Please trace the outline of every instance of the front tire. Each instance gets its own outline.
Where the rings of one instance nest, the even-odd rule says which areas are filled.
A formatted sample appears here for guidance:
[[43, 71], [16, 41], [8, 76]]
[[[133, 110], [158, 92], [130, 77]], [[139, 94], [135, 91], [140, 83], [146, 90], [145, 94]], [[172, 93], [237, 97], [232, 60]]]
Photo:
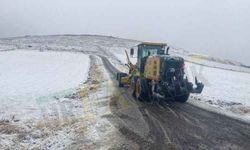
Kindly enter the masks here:
[[118, 72], [116, 77], [118, 81], [118, 86], [120, 87], [124, 87], [124, 86], [121, 81], [122, 77], [126, 77], [128, 75], [126, 73]]

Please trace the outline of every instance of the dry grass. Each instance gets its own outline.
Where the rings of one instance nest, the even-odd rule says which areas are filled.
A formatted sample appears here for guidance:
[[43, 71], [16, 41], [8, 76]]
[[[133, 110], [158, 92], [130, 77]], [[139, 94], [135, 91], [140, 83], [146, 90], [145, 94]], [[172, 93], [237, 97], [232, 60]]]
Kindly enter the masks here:
[[0, 133], [3, 134], [21, 134], [26, 133], [26, 129], [22, 128], [24, 127], [20, 127], [13, 121], [15, 120], [15, 116], [14, 115], [10, 118], [12, 119], [1, 119], [0, 122]]
[[95, 92], [99, 89], [100, 85], [98, 84], [90, 84], [92, 85], [87, 85], [84, 87], [80, 89], [79, 94], [80, 98], [85, 98], [83, 97], [89, 96], [87, 95], [91, 92]]
[[250, 107], [238, 106], [234, 107], [230, 108], [230, 109], [232, 112], [244, 115], [245, 114], [250, 114]]
[[49, 129], [55, 131], [60, 130], [65, 127], [68, 126], [70, 126], [74, 124], [79, 121], [79, 119], [72, 117], [65, 117], [67, 118], [57, 119], [48, 119], [39, 121], [36, 125], [35, 128], [40, 129], [46, 129], [44, 128]]
[[86, 84], [80, 89], [79, 94], [80, 98], [85, 98], [83, 97], [89, 96], [87, 95], [91, 92], [96, 92], [100, 87], [100, 82], [104, 80], [104, 77], [103, 72], [101, 68], [98, 64], [94, 64], [90, 69], [89, 76], [89, 78]]
[[21, 128], [20, 128], [17, 126], [10, 123], [3, 123], [5, 124], [1, 124], [0, 127], [0, 133], [3, 134], [14, 134], [22, 132]]

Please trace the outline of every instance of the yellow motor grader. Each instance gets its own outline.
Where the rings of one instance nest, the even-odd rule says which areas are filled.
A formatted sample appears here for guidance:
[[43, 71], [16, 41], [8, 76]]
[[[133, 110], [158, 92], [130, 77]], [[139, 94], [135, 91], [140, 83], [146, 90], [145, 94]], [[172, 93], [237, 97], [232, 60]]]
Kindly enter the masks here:
[[[188, 81], [187, 77], [185, 77], [184, 67], [185, 65], [183, 57], [170, 56], [168, 52], [169, 48], [167, 44], [161, 43], [155, 43], [143, 42], [137, 46], [137, 63], [135, 64], [131, 63], [127, 52], [126, 53], [128, 64], [126, 64], [129, 68], [129, 73], [117, 72], [117, 78], [119, 87], [123, 87], [125, 85], [131, 87], [133, 92], [132, 95], [137, 99], [142, 101], [146, 101], [155, 100], [156, 98], [173, 99], [179, 102], [185, 102], [188, 100], [190, 93], [201, 93], [203, 89], [204, 85], [200, 82], [198, 82], [195, 76], [195, 81], [196, 87], [194, 88], [192, 83]], [[130, 55], [133, 55], [134, 50], [133, 47], [130, 51]]]

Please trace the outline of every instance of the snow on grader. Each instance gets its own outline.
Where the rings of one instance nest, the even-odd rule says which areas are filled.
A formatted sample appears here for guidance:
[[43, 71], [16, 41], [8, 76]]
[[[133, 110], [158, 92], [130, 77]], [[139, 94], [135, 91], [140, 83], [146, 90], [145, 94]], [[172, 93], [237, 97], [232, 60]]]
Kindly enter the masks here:
[[[194, 89], [193, 83], [189, 82], [185, 74], [184, 69], [185, 65], [183, 57], [170, 56], [168, 52], [169, 48], [167, 44], [161, 43], [149, 43], [145, 42], [137, 45], [137, 64], [132, 64], [129, 58], [127, 51], [125, 51], [126, 53], [128, 64], [126, 64], [129, 68], [129, 73], [117, 72], [117, 79], [120, 88], [126, 85], [131, 87], [133, 92], [132, 95], [137, 99], [143, 101], [153, 101], [159, 98], [168, 99], [173, 99], [179, 102], [185, 102], [188, 100], [190, 93], [201, 93], [205, 84], [197, 81], [197, 79], [195, 76], [195, 82], [196, 86]], [[131, 49], [129, 54], [133, 55], [135, 49]]]

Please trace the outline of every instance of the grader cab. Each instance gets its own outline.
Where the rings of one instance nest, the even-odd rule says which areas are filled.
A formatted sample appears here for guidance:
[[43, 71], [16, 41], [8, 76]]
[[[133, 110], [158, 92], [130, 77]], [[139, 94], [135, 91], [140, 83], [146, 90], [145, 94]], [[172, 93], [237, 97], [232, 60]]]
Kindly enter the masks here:
[[[123, 73], [121, 72], [117, 73], [117, 79], [120, 87], [126, 85], [131, 87], [133, 91], [133, 96], [139, 100], [144, 100], [148, 101], [150, 100], [154, 100], [157, 95], [162, 97], [165, 99], [171, 98], [177, 101], [182, 102], [187, 102], [190, 93], [201, 93], [203, 89], [204, 85], [195, 78], [196, 89], [194, 88], [192, 83], [188, 81], [187, 77], [185, 77], [184, 66], [184, 59], [180, 57], [172, 56], [168, 55], [169, 48], [167, 44], [161, 43], [149, 43], [145, 42], [137, 46], [137, 64], [132, 64], [130, 60], [127, 51], [126, 53], [128, 63], [129, 71], [128, 73]], [[130, 56], [132, 53], [130, 51]]]

